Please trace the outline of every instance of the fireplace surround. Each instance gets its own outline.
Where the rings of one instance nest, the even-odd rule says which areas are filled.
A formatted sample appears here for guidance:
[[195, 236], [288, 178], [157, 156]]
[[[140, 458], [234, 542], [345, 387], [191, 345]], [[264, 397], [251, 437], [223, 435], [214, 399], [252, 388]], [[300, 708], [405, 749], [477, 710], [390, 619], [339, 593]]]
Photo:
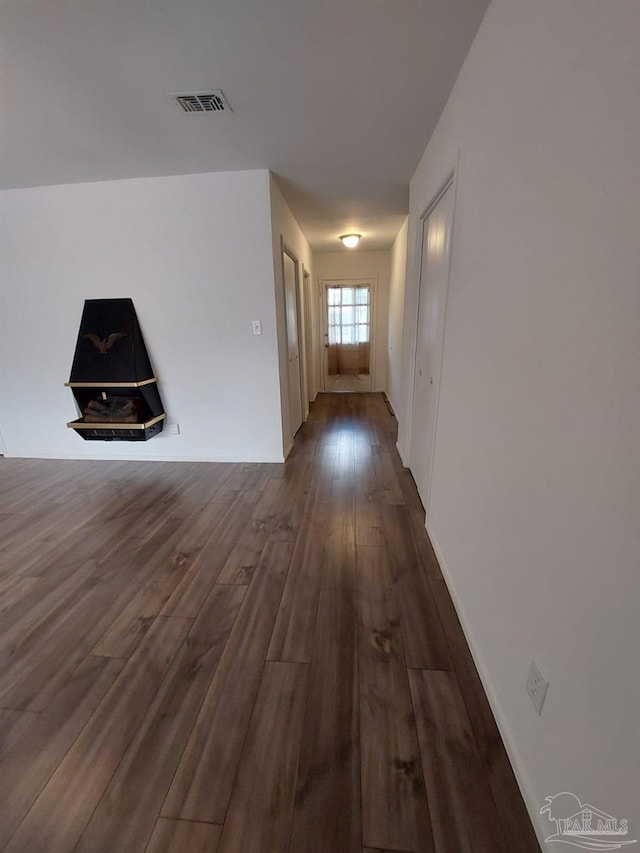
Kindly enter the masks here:
[[66, 385], [71, 389], [80, 414], [79, 418], [66, 424], [86, 440], [119, 441], [145, 441], [161, 432], [166, 417], [159, 391], [132, 300], [126, 299], [97, 299], [85, 301], [70, 377]]

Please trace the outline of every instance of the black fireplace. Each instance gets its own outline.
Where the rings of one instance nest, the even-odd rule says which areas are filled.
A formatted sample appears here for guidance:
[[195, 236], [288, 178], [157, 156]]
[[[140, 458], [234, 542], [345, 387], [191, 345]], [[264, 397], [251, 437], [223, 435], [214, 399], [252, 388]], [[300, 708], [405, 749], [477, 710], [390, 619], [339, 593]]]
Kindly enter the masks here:
[[161, 432], [166, 417], [149, 357], [144, 342], [132, 299], [92, 299], [85, 302], [70, 378], [66, 385], [71, 388], [81, 417], [67, 424], [86, 440], [127, 441], [145, 441]]

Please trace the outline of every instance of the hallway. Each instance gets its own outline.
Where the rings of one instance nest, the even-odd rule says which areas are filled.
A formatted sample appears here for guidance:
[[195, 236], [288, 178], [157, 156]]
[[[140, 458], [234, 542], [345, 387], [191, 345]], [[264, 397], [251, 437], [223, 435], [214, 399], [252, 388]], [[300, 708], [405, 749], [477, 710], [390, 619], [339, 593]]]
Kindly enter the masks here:
[[0, 459], [0, 849], [17, 853], [125, 853], [382, 853], [533, 853], [539, 849], [449, 596], [424, 529], [424, 517], [414, 484], [395, 450], [396, 423], [380, 394], [320, 394], [286, 464], [103, 462]]

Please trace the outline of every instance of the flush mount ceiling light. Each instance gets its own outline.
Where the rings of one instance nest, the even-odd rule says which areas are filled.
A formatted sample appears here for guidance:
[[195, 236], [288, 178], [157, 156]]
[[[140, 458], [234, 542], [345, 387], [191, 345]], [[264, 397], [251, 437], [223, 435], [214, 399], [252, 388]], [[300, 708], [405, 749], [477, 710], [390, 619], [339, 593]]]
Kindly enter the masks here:
[[339, 237], [345, 247], [350, 248], [354, 248], [358, 245], [361, 235], [353, 233], [349, 234], [343, 235]]

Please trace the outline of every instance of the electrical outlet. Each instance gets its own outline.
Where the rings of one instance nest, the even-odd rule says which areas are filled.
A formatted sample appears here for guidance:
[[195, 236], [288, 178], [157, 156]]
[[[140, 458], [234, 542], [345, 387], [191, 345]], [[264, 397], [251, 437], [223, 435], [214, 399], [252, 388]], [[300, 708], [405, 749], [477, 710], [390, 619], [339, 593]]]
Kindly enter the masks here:
[[526, 689], [536, 710], [539, 715], [541, 714], [548, 690], [549, 682], [538, 663], [534, 660], [532, 660], [526, 682]]
[[170, 419], [166, 423], [166, 430], [169, 435], [180, 435], [180, 430], [179, 424], [176, 420]]
[[262, 324], [261, 320], [253, 320], [252, 323], [253, 334], [256, 335], [262, 335]]

